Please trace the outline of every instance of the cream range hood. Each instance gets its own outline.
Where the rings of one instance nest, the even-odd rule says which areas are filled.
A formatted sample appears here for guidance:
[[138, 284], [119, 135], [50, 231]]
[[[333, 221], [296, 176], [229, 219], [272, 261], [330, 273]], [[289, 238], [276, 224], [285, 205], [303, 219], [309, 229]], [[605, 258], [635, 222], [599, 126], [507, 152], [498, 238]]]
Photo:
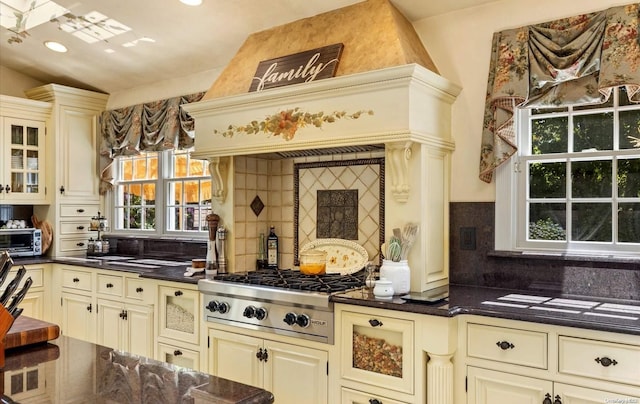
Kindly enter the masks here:
[[[409, 221], [420, 221], [419, 238], [409, 257], [412, 270], [411, 291], [425, 291], [448, 283], [448, 220], [450, 154], [455, 149], [451, 136], [451, 107], [461, 88], [418, 64], [409, 64], [256, 92], [229, 96], [189, 104], [182, 107], [195, 119], [195, 151], [191, 157], [210, 160], [215, 194], [219, 203], [225, 203], [228, 161], [234, 156], [292, 152], [308, 150], [350, 148], [355, 146], [384, 145], [386, 173], [385, 179], [385, 234]], [[275, 134], [273, 125], [287, 120], [287, 113], [307, 114], [307, 125], [299, 125], [285, 133]], [[260, 128], [261, 124], [272, 128], [266, 132], [246, 133], [249, 127]]]

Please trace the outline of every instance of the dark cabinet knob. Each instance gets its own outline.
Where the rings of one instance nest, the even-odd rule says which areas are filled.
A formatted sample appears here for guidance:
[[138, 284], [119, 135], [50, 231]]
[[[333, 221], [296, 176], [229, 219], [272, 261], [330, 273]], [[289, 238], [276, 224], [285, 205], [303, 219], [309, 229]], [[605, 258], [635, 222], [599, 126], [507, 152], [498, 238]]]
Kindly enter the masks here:
[[72, 280], [74, 283], [78, 283], [80, 281], [79, 278], [75, 277], [77, 278], [73, 278]]
[[78, 208], [80, 209], [77, 209], [77, 213], [83, 213], [86, 211], [82, 208]]
[[551, 400], [551, 396], [548, 392], [545, 396], [545, 398], [542, 403], [543, 404], [553, 404]]
[[173, 354], [175, 355], [173, 356], [180, 356], [184, 354], [179, 350], [175, 350]]
[[9, 193], [11, 189], [11, 188], [8, 184], [4, 186], [6, 187], [4, 188], [6, 193]]
[[618, 363], [615, 359], [611, 359], [607, 357], [601, 357], [603, 358], [598, 357], [594, 359], [596, 360], [595, 361], [600, 364], [604, 367], [607, 367], [612, 365], [614, 366], [618, 364]]
[[372, 327], [378, 327], [383, 325], [384, 324], [380, 321], [376, 319], [371, 319], [370, 318], [369, 323]]
[[498, 341], [496, 344], [500, 349], [505, 350], [512, 349], [516, 347], [511, 343], [507, 341]]
[[256, 354], [257, 359], [261, 361], [262, 361], [263, 357], [263, 349], [261, 348], [259, 348], [258, 352]]
[[83, 242], [78, 242], [76, 245], [79, 247], [82, 247], [86, 244]]
[[111, 283], [107, 283], [106, 286], [106, 288], [112, 288], [115, 286]]
[[377, 399], [370, 399], [369, 402], [369, 404], [383, 404], [382, 401], [381, 401]]
[[558, 394], [557, 396], [556, 394], [555, 399], [553, 404], [562, 404], [561, 398]]
[[89, 304], [87, 307], [87, 311], [92, 312], [92, 304]]
[[3, 189], [3, 187], [1, 183], [0, 185], [0, 193], [2, 193]]
[[177, 298], [178, 297], [183, 295], [183, 292], [179, 290], [178, 290], [174, 292], [174, 294]]
[[85, 227], [81, 225], [82, 226], [77, 226], [77, 230], [84, 230]]
[[141, 293], [143, 292], [143, 288], [141, 287], [137, 287], [136, 290], [137, 293]]
[[64, 186], [60, 186], [59, 190], [60, 192], [60, 194], [64, 194], [65, 190]]

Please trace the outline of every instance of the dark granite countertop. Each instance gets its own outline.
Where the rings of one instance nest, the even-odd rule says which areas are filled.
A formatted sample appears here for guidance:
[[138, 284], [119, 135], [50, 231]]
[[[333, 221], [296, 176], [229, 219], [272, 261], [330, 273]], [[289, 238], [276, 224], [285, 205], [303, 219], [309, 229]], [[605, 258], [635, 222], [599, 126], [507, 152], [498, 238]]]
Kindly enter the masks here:
[[[139, 356], [93, 344], [65, 336], [48, 343], [13, 349], [6, 352], [5, 367], [0, 373], [0, 380], [8, 380], [9, 385], [4, 385], [4, 401], [8, 397], [17, 402], [22, 400], [21, 392], [28, 388], [28, 395], [40, 387], [43, 395], [39, 401], [46, 402], [110, 403], [171, 403], [218, 402], [242, 404], [265, 404], [274, 402], [273, 394], [265, 390]], [[36, 367], [45, 369], [25, 373], [25, 367]]]
[[571, 296], [529, 291], [457, 285], [450, 285], [448, 299], [430, 303], [407, 301], [395, 295], [391, 300], [376, 299], [372, 293], [365, 289], [341, 293], [332, 296], [333, 302], [431, 315], [451, 317], [462, 314], [468, 314], [588, 329], [636, 335], [640, 335], [640, 301], [623, 300], [584, 296]]

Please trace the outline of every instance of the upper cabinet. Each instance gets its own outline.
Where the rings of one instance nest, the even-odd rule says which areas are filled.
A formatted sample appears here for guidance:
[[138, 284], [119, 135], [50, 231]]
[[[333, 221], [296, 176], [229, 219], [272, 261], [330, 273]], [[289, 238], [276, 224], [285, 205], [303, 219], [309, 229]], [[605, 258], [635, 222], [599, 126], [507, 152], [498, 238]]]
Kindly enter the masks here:
[[46, 153], [46, 126], [51, 107], [51, 103], [35, 101], [14, 97], [0, 95], [0, 203], [23, 204], [29, 204], [46, 203], [45, 157]]
[[60, 201], [68, 201], [99, 202], [98, 146], [97, 146], [100, 114], [104, 111], [108, 98], [107, 94], [100, 93], [53, 84], [49, 84], [26, 91], [27, 97], [52, 103], [51, 126], [50, 143], [53, 148], [54, 164], [50, 164], [51, 172], [55, 172], [54, 182], [50, 182], [55, 189], [56, 199]]

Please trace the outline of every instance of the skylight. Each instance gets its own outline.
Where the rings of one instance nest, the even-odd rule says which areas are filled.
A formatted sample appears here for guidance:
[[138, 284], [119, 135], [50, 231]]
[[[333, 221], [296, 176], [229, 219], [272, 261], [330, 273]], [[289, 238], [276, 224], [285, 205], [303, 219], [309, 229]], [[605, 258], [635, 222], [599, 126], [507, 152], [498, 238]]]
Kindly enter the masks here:
[[18, 34], [56, 18], [68, 12], [67, 9], [54, 2], [46, 0], [0, 0], [0, 26], [12, 31]]
[[93, 43], [106, 40], [120, 34], [131, 31], [131, 28], [96, 11], [92, 11], [84, 16], [69, 19], [60, 25], [60, 29], [88, 43]]

